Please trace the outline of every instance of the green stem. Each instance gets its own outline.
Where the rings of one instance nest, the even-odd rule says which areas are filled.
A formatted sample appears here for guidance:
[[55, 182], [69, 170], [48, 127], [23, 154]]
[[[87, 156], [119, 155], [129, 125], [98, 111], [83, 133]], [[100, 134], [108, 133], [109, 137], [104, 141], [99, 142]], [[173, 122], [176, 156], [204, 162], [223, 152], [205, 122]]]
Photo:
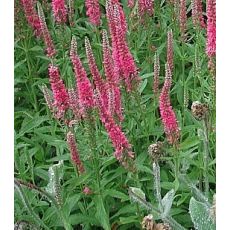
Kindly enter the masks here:
[[152, 167], [153, 167], [154, 183], [154, 185], [155, 195], [158, 202], [158, 206], [161, 214], [163, 214], [164, 210], [163, 209], [161, 193], [160, 176], [160, 167], [157, 161], [155, 162], [154, 162]]
[[72, 230], [72, 226], [69, 224], [67, 219], [64, 213], [62, 208], [56, 201], [54, 197], [47, 192], [36, 186], [36, 185], [25, 182], [18, 179], [15, 179], [15, 185], [18, 186], [26, 186], [28, 188], [33, 190], [46, 197], [47, 197], [47, 199], [51, 201], [52, 204], [54, 204], [54, 206], [57, 212], [61, 219], [64, 226], [65, 230]]
[[209, 191], [209, 184], [208, 171], [209, 155], [209, 147], [208, 136], [207, 125], [205, 120], [203, 120], [203, 127], [204, 139], [203, 143], [204, 141], [204, 153], [203, 157], [204, 165], [204, 178], [205, 194], [208, 199]]
[[32, 217], [36, 223], [37, 226], [39, 227], [43, 227], [45, 229], [49, 230], [48, 225], [47, 227], [35, 212], [34, 212], [23, 190], [20, 185], [21, 184], [15, 183], [15, 187], [17, 190], [20, 196], [22, 201], [23, 201], [25, 207], [27, 208], [28, 212]]

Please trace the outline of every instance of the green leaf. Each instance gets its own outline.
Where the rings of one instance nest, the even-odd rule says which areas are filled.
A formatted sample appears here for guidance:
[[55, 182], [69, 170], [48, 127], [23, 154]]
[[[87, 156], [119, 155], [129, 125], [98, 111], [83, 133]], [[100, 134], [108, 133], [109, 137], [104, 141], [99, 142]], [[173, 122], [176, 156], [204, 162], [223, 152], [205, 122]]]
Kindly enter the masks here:
[[164, 197], [162, 200], [163, 210], [164, 208], [163, 216], [165, 217], [169, 215], [170, 209], [171, 209], [174, 198], [175, 193], [174, 189], [171, 189]]
[[105, 230], [109, 230], [111, 229], [109, 221], [109, 218], [107, 214], [104, 206], [103, 201], [101, 196], [98, 196], [94, 198], [94, 202], [96, 207], [96, 214], [95, 216], [101, 225]]
[[139, 91], [141, 94], [147, 85], [147, 79], [145, 79], [140, 86]]
[[24, 134], [29, 132], [43, 123], [43, 122], [48, 120], [48, 117], [46, 116], [41, 116], [39, 117], [37, 116], [27, 122], [21, 129], [19, 133], [16, 137], [18, 138], [24, 135]]
[[121, 202], [128, 200], [129, 200], [129, 199], [128, 195], [125, 194], [121, 192], [114, 189], [109, 189], [107, 190], [106, 190], [105, 194], [106, 194], [112, 197], [116, 198], [121, 199]]
[[215, 230], [215, 224], [213, 219], [211, 216], [210, 211], [205, 204], [197, 201], [192, 197], [190, 201], [189, 207], [189, 211], [191, 216], [191, 218], [194, 224], [195, 229], [200, 230]]

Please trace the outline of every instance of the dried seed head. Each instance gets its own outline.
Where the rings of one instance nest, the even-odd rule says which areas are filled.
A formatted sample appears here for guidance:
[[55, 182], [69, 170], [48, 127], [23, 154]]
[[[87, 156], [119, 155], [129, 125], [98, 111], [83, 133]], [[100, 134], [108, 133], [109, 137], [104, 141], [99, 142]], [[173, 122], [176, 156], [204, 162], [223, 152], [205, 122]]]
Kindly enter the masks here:
[[142, 228], [148, 230], [154, 230], [155, 222], [153, 218], [153, 215], [151, 214], [148, 215], [143, 218], [142, 224]]
[[157, 161], [163, 154], [163, 142], [159, 142], [159, 141], [155, 143], [150, 145], [148, 148], [148, 151], [149, 155], [153, 161]]
[[161, 224], [157, 224], [155, 230], [172, 230], [171, 226], [167, 223], [159, 223]]
[[193, 115], [197, 120], [201, 120], [204, 119], [208, 111], [208, 107], [207, 105], [202, 103], [198, 101], [196, 101], [192, 103], [191, 110]]

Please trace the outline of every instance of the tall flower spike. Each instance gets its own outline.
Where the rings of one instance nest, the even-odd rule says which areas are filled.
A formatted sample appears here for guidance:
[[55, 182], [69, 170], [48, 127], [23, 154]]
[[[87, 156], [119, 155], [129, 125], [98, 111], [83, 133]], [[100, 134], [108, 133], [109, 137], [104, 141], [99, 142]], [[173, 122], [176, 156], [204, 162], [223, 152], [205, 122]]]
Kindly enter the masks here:
[[118, 83], [119, 80], [118, 75], [118, 70], [117, 70], [113, 60], [112, 57], [110, 50], [109, 43], [108, 35], [106, 30], [104, 30], [102, 31], [103, 49], [103, 63], [106, 79], [107, 77], [108, 82], [114, 83], [114, 84]]
[[36, 1], [32, 0], [21, 0], [21, 3], [23, 7], [26, 18], [29, 24], [33, 29], [35, 33], [35, 34], [38, 38], [42, 33], [40, 21], [39, 17], [36, 11], [35, 6]]
[[118, 72], [115, 65], [114, 64], [111, 53], [110, 52], [109, 42], [106, 30], [103, 30], [102, 34], [103, 42], [103, 64], [106, 78], [108, 83], [108, 87], [109, 101], [112, 102], [113, 102], [113, 106], [109, 106], [114, 108], [114, 111], [117, 116], [121, 122], [123, 120], [121, 104], [121, 96], [120, 89], [118, 84], [119, 84]]
[[202, 0], [196, 0], [197, 4], [197, 12], [200, 25], [202, 28], [206, 28], [206, 27], [203, 15], [203, 11]]
[[83, 163], [81, 162], [79, 153], [77, 147], [77, 145], [74, 134], [70, 131], [67, 134], [67, 141], [71, 155], [71, 160], [72, 158], [73, 163], [77, 168], [79, 173], [81, 174], [85, 171], [84, 168]]
[[102, 96], [103, 102], [106, 107], [108, 106], [108, 99], [107, 90], [107, 86], [103, 80], [96, 64], [96, 63], [92, 50], [89, 40], [86, 36], [85, 38], [85, 43], [86, 53], [88, 61], [89, 68], [93, 78], [93, 80], [97, 90], [99, 91]]
[[153, 87], [153, 91], [155, 96], [158, 97], [159, 89], [159, 80], [160, 66], [159, 57], [156, 53], [155, 55], [154, 60], [154, 72]]
[[49, 66], [48, 72], [49, 70], [49, 78], [51, 86], [52, 91], [53, 93], [54, 101], [53, 105], [56, 109], [56, 116], [59, 120], [59, 118], [63, 118], [65, 112], [69, 107], [69, 99], [67, 91], [63, 82], [60, 76], [59, 70], [58, 67], [55, 66], [51, 64]]
[[85, 0], [86, 12], [87, 16], [88, 16], [91, 23], [97, 26], [98, 25], [100, 24], [100, 18], [101, 14], [100, 11], [100, 7], [99, 0]]
[[165, 80], [164, 85], [161, 92], [159, 100], [161, 102], [159, 103], [161, 119], [164, 126], [164, 130], [168, 141], [171, 144], [177, 144], [178, 141], [180, 136], [180, 133], [177, 121], [176, 116], [172, 108], [170, 101], [170, 89], [172, 81], [172, 76], [169, 65], [167, 64], [166, 63], [165, 70]]
[[119, 63], [119, 68], [122, 75], [124, 79], [124, 81], [126, 85], [127, 91], [131, 91], [132, 87], [132, 83], [138, 81], [138, 77], [137, 68], [135, 64], [134, 59], [129, 49], [126, 39], [126, 33], [125, 33], [121, 31], [122, 25], [120, 13], [118, 5], [114, 5], [113, 17], [114, 17], [116, 32], [117, 46], [116, 48], [118, 53]]
[[61, 23], [65, 23], [67, 19], [67, 9], [65, 4], [65, 0], [52, 0], [52, 8], [55, 20], [57, 21], [55, 22]]
[[92, 108], [94, 105], [94, 96], [92, 86], [87, 76], [87, 74], [84, 68], [78, 55], [77, 54], [77, 45], [76, 38], [73, 36], [71, 43], [70, 56], [72, 62], [76, 80], [76, 86], [78, 93], [79, 103], [83, 108], [84, 109]]
[[186, 38], [186, 25], [187, 21], [186, 8], [186, 0], [180, 0], [180, 27], [181, 37], [184, 42]]
[[115, 150], [114, 155], [119, 162], [125, 167], [128, 168], [130, 167], [129, 162], [134, 156], [134, 154], [131, 149], [131, 146], [128, 141], [120, 126], [116, 124], [113, 118], [106, 107], [103, 104], [101, 96], [99, 92], [98, 91], [97, 98], [97, 102], [100, 113], [100, 118], [105, 127], [106, 130], [112, 143]]
[[45, 42], [47, 55], [49, 57], [54, 57], [54, 56], [56, 53], [55, 47], [54, 46], [53, 41], [50, 34], [48, 29], [47, 26], [45, 19], [44, 13], [42, 9], [41, 5], [38, 1], [37, 5], [38, 9], [38, 14], [40, 19], [40, 23], [43, 36], [44, 44]]
[[71, 110], [72, 110], [75, 117], [76, 122], [77, 121], [80, 120], [82, 115], [83, 115], [83, 111], [79, 102], [79, 98], [78, 98], [76, 90], [74, 88], [70, 88], [69, 90], [68, 88], [69, 102], [69, 106]]
[[173, 73], [174, 66], [173, 61], [173, 35], [172, 30], [169, 30], [167, 34], [167, 62], [170, 68], [171, 73]]
[[207, 35], [206, 48], [206, 52], [209, 58], [214, 57], [216, 53], [216, 0], [207, 0]]

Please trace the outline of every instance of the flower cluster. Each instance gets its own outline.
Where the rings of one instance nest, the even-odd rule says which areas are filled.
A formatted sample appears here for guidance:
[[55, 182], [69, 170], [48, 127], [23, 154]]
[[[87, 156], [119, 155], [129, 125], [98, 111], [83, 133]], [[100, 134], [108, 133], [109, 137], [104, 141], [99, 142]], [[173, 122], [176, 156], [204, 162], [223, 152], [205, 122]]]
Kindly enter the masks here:
[[121, 95], [119, 85], [119, 81], [118, 72], [115, 65], [114, 64], [110, 50], [108, 37], [107, 34], [106, 30], [103, 30], [102, 34], [103, 42], [103, 63], [105, 75], [108, 83], [109, 97], [109, 110], [111, 114], [115, 113], [119, 120], [122, 121], [123, 119], [121, 105]]
[[55, 20], [59, 23], [65, 23], [67, 19], [67, 9], [65, 5], [65, 0], [52, 0], [52, 8]]
[[83, 173], [85, 171], [84, 168], [83, 164], [80, 159], [79, 153], [77, 147], [77, 145], [74, 134], [70, 131], [67, 134], [67, 141], [71, 155], [71, 158], [74, 164], [77, 168], [79, 173]]
[[44, 42], [46, 46], [46, 50], [48, 58], [49, 57], [54, 57], [54, 56], [56, 53], [55, 47], [54, 46], [53, 41], [50, 34], [48, 29], [47, 26], [45, 19], [44, 13], [40, 4], [38, 4], [38, 16], [39, 14], [41, 28]]
[[121, 162], [124, 167], [130, 167], [129, 162], [134, 156], [134, 154], [131, 149], [131, 146], [122, 130], [120, 126], [116, 124], [113, 118], [106, 107], [103, 105], [100, 93], [98, 92], [96, 96], [97, 98], [97, 103], [99, 110], [100, 114], [100, 118], [102, 122], [103, 123], [112, 143], [115, 150], [114, 155], [119, 162]]
[[191, 0], [192, 12], [192, 18], [194, 27], [199, 26], [202, 28], [205, 28], [206, 26], [204, 21], [202, 5], [202, 0]]
[[209, 58], [215, 56], [216, 52], [216, 0], [207, 0], [207, 37], [206, 48], [206, 52]]
[[77, 50], [77, 44], [76, 39], [77, 38], [73, 37], [71, 43], [70, 57], [72, 62], [75, 75], [76, 79], [76, 86], [78, 93], [79, 102], [80, 106], [84, 109], [92, 108], [94, 105], [94, 96], [92, 86], [87, 76], [87, 74], [85, 70], [77, 53], [76, 48]]
[[41, 28], [40, 19], [35, 9], [35, 7], [36, 1], [32, 0], [21, 0], [21, 3], [23, 7], [26, 18], [28, 22], [33, 29], [37, 37], [41, 36], [42, 32]]
[[159, 102], [160, 109], [160, 113], [162, 121], [164, 126], [164, 130], [166, 134], [167, 139], [170, 144], [176, 144], [180, 136], [180, 133], [177, 121], [176, 116], [172, 108], [170, 101], [170, 89], [172, 81], [172, 76], [170, 68], [168, 64], [166, 64], [165, 71], [166, 74], [165, 79], [164, 85], [161, 92], [160, 97], [160, 104]]
[[63, 118], [65, 112], [69, 107], [69, 99], [67, 91], [63, 82], [60, 76], [59, 70], [58, 67], [54, 66], [55, 65], [50, 64], [48, 71], [49, 71], [49, 78], [53, 95], [54, 100], [53, 105], [57, 110], [56, 112], [56, 116], [59, 120], [59, 118]]
[[114, 63], [119, 72], [119, 75], [124, 82], [125, 82], [127, 90], [131, 91], [132, 87], [132, 83], [139, 79], [138, 78], [137, 68], [135, 64], [134, 59], [131, 53], [127, 44], [126, 37], [127, 27], [123, 10], [120, 4], [116, 1], [107, 0], [106, 5], [106, 11], [108, 23], [112, 40], [112, 48]]
[[86, 14], [89, 18], [90, 22], [95, 25], [99, 25], [100, 23], [100, 17], [101, 13], [100, 12], [100, 8], [99, 1], [97, 0], [86, 0], [85, 2], [86, 10]]

